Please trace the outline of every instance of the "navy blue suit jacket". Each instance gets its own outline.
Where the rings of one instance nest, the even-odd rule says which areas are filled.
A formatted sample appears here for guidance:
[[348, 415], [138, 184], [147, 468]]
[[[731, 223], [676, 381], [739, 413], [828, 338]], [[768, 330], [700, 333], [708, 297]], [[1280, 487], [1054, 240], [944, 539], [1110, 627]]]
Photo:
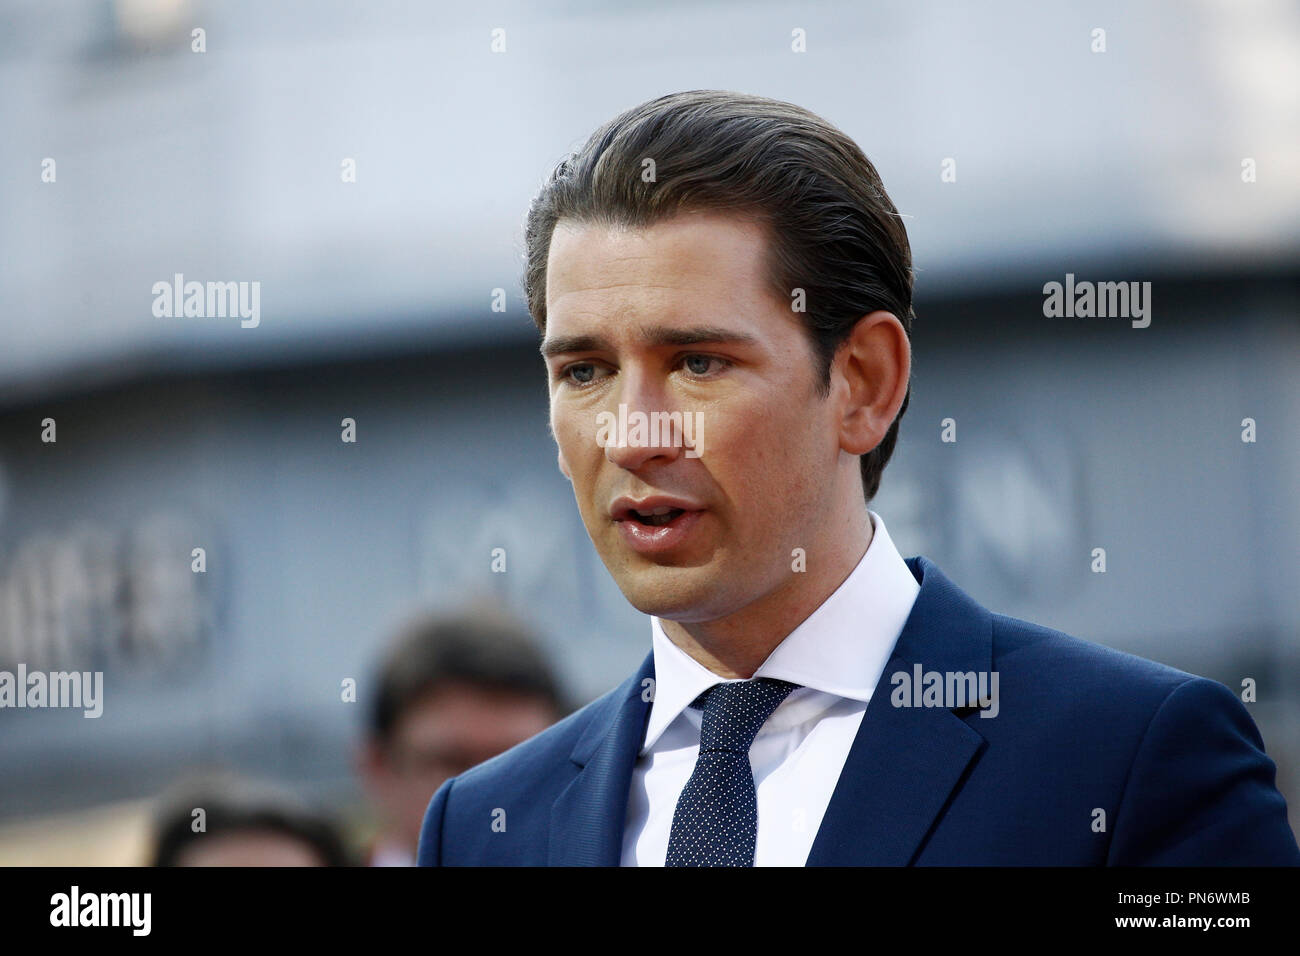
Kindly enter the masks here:
[[[1300, 852], [1287, 820], [1285, 801], [1275, 786], [1275, 767], [1245, 706], [1222, 684], [989, 611], [970, 598], [925, 557], [906, 559], [921, 590], [866, 712], [810, 851], [807, 865], [1300, 865]], [[644, 739], [653, 655], [623, 684], [535, 737], [441, 785], [426, 811], [418, 851], [419, 865], [619, 865], [631, 772]], [[999, 672], [999, 713], [985, 719], [976, 708], [893, 707], [891, 675], [917, 665], [941, 672]]]

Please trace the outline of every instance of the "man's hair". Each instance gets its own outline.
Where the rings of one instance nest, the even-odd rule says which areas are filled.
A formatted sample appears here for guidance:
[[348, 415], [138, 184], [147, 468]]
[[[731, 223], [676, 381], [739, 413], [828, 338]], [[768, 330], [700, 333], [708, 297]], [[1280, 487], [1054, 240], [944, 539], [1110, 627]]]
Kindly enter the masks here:
[[[325, 866], [347, 866], [354, 862], [334, 821], [329, 817], [279, 785], [244, 777], [225, 769], [213, 769], [193, 774], [176, 783], [163, 795], [155, 812], [151, 866], [176, 866], [187, 848], [214, 837], [237, 834], [268, 833], [294, 840], [312, 850]], [[193, 810], [204, 809], [205, 830], [198, 832], [193, 829]]]
[[388, 741], [399, 720], [414, 704], [446, 684], [459, 684], [537, 698], [551, 707], [559, 718], [569, 712], [567, 701], [549, 661], [534, 636], [524, 626], [503, 611], [485, 605], [453, 614], [428, 614], [408, 623], [397, 635], [380, 666], [369, 722], [370, 733], [379, 740]]
[[[712, 211], [753, 218], [764, 225], [768, 239], [767, 269], [770, 291], [782, 303], [791, 302], [795, 289], [804, 289], [806, 311], [800, 313], [818, 364], [820, 395], [829, 394], [831, 360], [858, 320], [877, 309], [894, 313], [910, 337], [913, 318], [911, 252], [905, 228], [873, 165], [849, 137], [819, 116], [793, 104], [736, 92], [697, 90], [661, 96], [626, 111], [596, 130], [582, 147], [557, 165], [530, 206], [527, 218], [524, 287], [530, 312], [539, 330], [545, 334], [547, 261], [554, 228], [561, 219], [581, 224], [644, 228], [683, 212]], [[910, 382], [901, 408], [879, 445], [860, 459], [865, 496], [869, 502], [878, 491], [881, 474], [896, 445], [899, 423], [910, 401]], [[654, 182], [642, 179], [647, 159], [654, 162]]]

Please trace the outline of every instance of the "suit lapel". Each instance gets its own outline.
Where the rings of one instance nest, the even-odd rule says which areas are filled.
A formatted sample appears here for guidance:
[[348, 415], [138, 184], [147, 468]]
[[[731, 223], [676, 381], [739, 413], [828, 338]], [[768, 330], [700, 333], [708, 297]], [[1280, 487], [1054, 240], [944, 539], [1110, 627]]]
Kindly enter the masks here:
[[618, 866], [621, 861], [623, 832], [632, 771], [643, 741], [650, 707], [643, 698], [644, 680], [654, 678], [652, 653], [646, 657], [638, 671], [611, 694], [605, 707], [595, 714], [575, 746], [570, 759], [583, 769], [553, 804], [550, 825], [549, 866]]
[[871, 699], [807, 859], [808, 866], [909, 865], [952, 792], [984, 743], [984, 738], [950, 710], [942, 707], [893, 707], [891, 675], [920, 663], [925, 671], [987, 671], [992, 667], [991, 614], [958, 589], [933, 563], [920, 556], [906, 561], [922, 588]]

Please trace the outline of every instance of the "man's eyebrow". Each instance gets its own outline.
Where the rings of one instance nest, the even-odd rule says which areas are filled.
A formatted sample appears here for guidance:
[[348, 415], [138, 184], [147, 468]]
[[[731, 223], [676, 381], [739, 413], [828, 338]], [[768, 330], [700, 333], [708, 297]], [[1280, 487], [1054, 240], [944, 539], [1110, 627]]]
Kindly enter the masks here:
[[[653, 347], [684, 346], [703, 344], [740, 344], [755, 345], [759, 341], [757, 337], [746, 332], [718, 327], [704, 326], [688, 328], [671, 328], [657, 327], [641, 330], [638, 337], [643, 344]], [[550, 357], [560, 354], [609, 350], [609, 343], [603, 337], [587, 334], [579, 334], [545, 339], [539, 348], [543, 357]]]
[[541, 344], [539, 350], [543, 356], [548, 358], [556, 355], [580, 352], [600, 351], [608, 349], [608, 344], [604, 339], [594, 335], [581, 334], [577, 335], [561, 336], [545, 339]]

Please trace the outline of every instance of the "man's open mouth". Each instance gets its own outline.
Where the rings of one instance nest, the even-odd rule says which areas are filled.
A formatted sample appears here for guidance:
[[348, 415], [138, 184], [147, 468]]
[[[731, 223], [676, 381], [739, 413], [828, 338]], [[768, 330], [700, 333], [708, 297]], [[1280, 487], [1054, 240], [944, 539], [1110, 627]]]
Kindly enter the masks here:
[[611, 516], [626, 545], [635, 551], [648, 557], [670, 553], [686, 544], [690, 539], [705, 510], [692, 499], [662, 495], [637, 499], [625, 497], [616, 500], [611, 507]]
[[661, 526], [669, 523], [685, 511], [681, 508], [659, 507], [648, 511], [631, 510], [628, 514], [628, 519], [647, 526]]

